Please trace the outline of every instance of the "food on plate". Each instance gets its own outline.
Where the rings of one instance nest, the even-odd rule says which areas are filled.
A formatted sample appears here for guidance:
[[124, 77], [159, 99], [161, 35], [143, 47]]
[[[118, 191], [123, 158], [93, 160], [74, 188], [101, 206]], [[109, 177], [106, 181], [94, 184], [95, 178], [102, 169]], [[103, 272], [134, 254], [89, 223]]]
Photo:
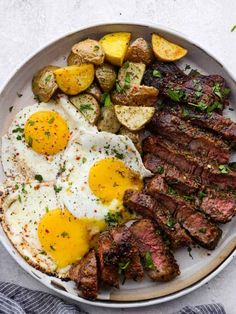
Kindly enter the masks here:
[[23, 108], [17, 113], [2, 140], [2, 165], [7, 180], [1, 185], [0, 198], [0, 220], [4, 230], [13, 245], [29, 264], [46, 273], [59, 278], [73, 280], [83, 297], [92, 300], [97, 299], [102, 288], [119, 288], [127, 280], [142, 281], [146, 273], [152, 281], [171, 281], [181, 273], [173, 254], [179, 249], [197, 245], [208, 250], [215, 250], [223, 234], [218, 224], [230, 222], [236, 214], [236, 172], [229, 161], [236, 142], [236, 123], [223, 116], [223, 111], [230, 103], [229, 95], [230, 91], [224, 78], [219, 75], [204, 75], [194, 70], [187, 74], [173, 62], [185, 56], [188, 51], [156, 34], [152, 34], [152, 46], [143, 38], [138, 38], [129, 46], [131, 33], [119, 32], [105, 35], [98, 41], [90, 38], [79, 42], [73, 46], [67, 60], [68, 66], [62, 67], [49, 65], [38, 71], [32, 80], [32, 90], [39, 102]]
[[141, 129], [150, 121], [153, 116], [155, 111], [155, 107], [149, 107], [133, 106], [131, 107], [119, 105], [115, 105], [115, 113], [119, 122], [124, 126], [131, 131], [137, 131]]
[[91, 124], [95, 124], [99, 117], [100, 113], [100, 107], [96, 99], [92, 96], [86, 93], [83, 93], [76, 96], [70, 98], [70, 102], [80, 111]]
[[54, 73], [57, 85], [65, 94], [71, 95], [75, 95], [85, 90], [92, 84], [94, 77], [94, 66], [91, 64], [82, 64], [78, 66], [76, 65], [69, 66], [55, 70]]
[[127, 51], [125, 59], [129, 61], [140, 63], [144, 63], [144, 64], [148, 65], [152, 63], [154, 59], [154, 55], [151, 47], [148, 43], [144, 38], [137, 38], [129, 47]]
[[85, 63], [92, 63], [95, 65], [99, 65], [103, 63], [104, 62], [105, 54], [103, 49], [101, 45], [98, 41], [91, 39], [86, 39], [74, 45], [73, 46], [71, 50], [73, 55], [70, 58], [70, 64], [73, 59], [74, 64], [78, 64], [77, 65]]
[[116, 133], [118, 132], [121, 126], [121, 125], [116, 116], [114, 106], [111, 104], [110, 106], [101, 108], [101, 114], [99, 119], [97, 123], [98, 130], [107, 132]]
[[186, 55], [188, 51], [184, 48], [170, 41], [159, 35], [154, 33], [153, 35], [152, 33], [152, 45], [153, 51], [155, 55], [159, 60], [167, 62], [174, 61], [176, 61], [182, 58]]
[[129, 42], [131, 38], [131, 33], [127, 32], [118, 32], [116, 33], [111, 33], [104, 36], [99, 41], [105, 53], [105, 59], [110, 63], [117, 66], [121, 66], [122, 65], [128, 48]]
[[117, 84], [119, 84], [119, 88], [124, 90], [131, 87], [133, 85], [140, 85], [144, 74], [145, 68], [145, 64], [143, 63], [137, 63], [126, 61], [120, 69], [118, 73], [118, 77]]
[[104, 92], [106, 92], [110, 91], [113, 87], [116, 81], [116, 72], [115, 67], [109, 64], [105, 63], [96, 68], [95, 75], [101, 88]]
[[35, 96], [38, 97], [39, 101], [46, 102], [48, 102], [58, 88], [54, 75], [54, 70], [59, 69], [59, 67], [51, 65], [49, 65], [39, 70], [34, 76], [32, 80], [32, 90]]

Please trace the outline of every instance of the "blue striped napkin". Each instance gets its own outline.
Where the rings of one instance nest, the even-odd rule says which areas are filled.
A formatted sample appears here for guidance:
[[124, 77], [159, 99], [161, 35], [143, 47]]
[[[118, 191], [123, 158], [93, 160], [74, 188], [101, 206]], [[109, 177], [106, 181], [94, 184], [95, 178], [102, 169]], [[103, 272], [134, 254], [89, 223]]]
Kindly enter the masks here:
[[[70, 305], [66, 303], [62, 300], [56, 297], [46, 293], [38, 291], [34, 291], [14, 284], [4, 282], [0, 282], [0, 314], [86, 314], [86, 312], [82, 311], [75, 305]], [[188, 306], [174, 314], [226, 314], [226, 313], [222, 305], [218, 304], [210, 304], [208, 305], [193, 306]]]

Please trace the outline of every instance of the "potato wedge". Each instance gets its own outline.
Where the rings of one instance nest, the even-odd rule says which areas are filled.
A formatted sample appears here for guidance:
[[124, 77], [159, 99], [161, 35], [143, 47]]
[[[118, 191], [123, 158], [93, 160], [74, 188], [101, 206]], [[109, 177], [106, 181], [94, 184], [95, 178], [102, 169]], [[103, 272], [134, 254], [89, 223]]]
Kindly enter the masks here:
[[115, 108], [115, 113], [118, 120], [121, 124], [131, 131], [137, 131], [143, 128], [147, 122], [148, 123], [150, 121], [155, 111], [155, 107], [144, 107], [136, 106], [130, 107], [126, 106], [116, 105]]
[[153, 52], [151, 48], [145, 39], [141, 38], [137, 38], [129, 47], [126, 54], [125, 59], [126, 60], [133, 61], [131, 62], [143, 63], [147, 65], [151, 64], [154, 60], [154, 56]]
[[82, 93], [69, 99], [72, 104], [80, 111], [91, 124], [95, 124], [99, 117], [100, 113], [100, 107], [96, 99], [92, 96], [88, 94], [84, 93]]
[[142, 153], [142, 149], [141, 140], [139, 132], [133, 132], [127, 129], [126, 127], [122, 126], [119, 131], [120, 136], [121, 135], [128, 136], [131, 140], [135, 146], [137, 150], [141, 153]]
[[170, 62], [172, 61], [176, 61], [182, 58], [186, 55], [188, 51], [184, 48], [165, 39], [157, 34], [153, 33], [152, 36], [152, 45], [153, 51], [156, 57], [157, 58], [162, 61]]
[[131, 33], [125, 32], [119, 32], [115, 33], [111, 33], [104, 36], [99, 41], [103, 48], [105, 52], [105, 59], [109, 62], [114, 65], [121, 66], [125, 57], [131, 37]]
[[55, 80], [54, 74], [53, 72], [57, 69], [59, 69], [59, 67], [51, 65], [49, 65], [39, 70], [34, 76], [32, 80], [32, 90], [35, 96], [38, 97], [39, 101], [44, 102], [48, 102], [58, 87], [58, 86]]
[[98, 130], [112, 133], [117, 133], [119, 130], [121, 126], [121, 125], [117, 118], [115, 113], [114, 106], [112, 105], [108, 107], [102, 107], [100, 117], [97, 123]]
[[144, 74], [145, 68], [146, 67], [144, 63], [137, 63], [126, 61], [119, 70], [118, 75], [118, 83], [121, 89], [125, 89], [130, 88], [132, 85], [137, 84], [135, 85], [140, 85]]
[[82, 63], [81, 60], [80, 56], [79, 56], [71, 51], [71, 52], [68, 57], [67, 60], [67, 64], [68, 66], [75, 65], [80, 65]]
[[102, 93], [101, 89], [99, 87], [96, 83], [92, 83], [89, 87], [89, 88], [84, 91], [89, 94], [95, 98], [96, 100], [100, 102], [101, 101]]
[[115, 68], [113, 65], [104, 63], [104, 64], [101, 65], [96, 69], [95, 74], [96, 77], [100, 86], [104, 92], [106, 92], [110, 91], [113, 87], [116, 81], [116, 73]]
[[87, 89], [92, 83], [94, 79], [94, 68], [93, 64], [82, 64], [78, 66], [76, 66], [76, 65], [64, 67], [65, 68], [60, 68], [54, 71], [55, 78], [59, 88], [66, 94], [71, 95], [75, 95]]
[[72, 53], [78, 56], [78, 59], [76, 59], [76, 65], [77, 63], [78, 65], [77, 60], [81, 59], [80, 60], [80, 64], [84, 63], [92, 63], [96, 65], [100, 65], [104, 62], [105, 54], [103, 49], [101, 45], [98, 41], [91, 39], [87, 39], [85, 40], [80, 42], [76, 44], [72, 47]]

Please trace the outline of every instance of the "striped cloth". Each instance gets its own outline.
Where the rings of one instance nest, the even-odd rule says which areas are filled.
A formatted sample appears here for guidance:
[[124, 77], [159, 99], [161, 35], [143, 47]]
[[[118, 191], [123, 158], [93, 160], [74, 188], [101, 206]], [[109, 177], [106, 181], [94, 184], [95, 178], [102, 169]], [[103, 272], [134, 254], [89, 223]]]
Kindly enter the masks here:
[[[70, 305], [66, 303], [62, 300], [49, 294], [42, 292], [38, 291], [34, 291], [11, 283], [0, 282], [0, 314], [87, 314], [74, 305]], [[208, 304], [210, 305], [190, 306], [186, 307], [174, 314], [227, 314], [221, 304]]]

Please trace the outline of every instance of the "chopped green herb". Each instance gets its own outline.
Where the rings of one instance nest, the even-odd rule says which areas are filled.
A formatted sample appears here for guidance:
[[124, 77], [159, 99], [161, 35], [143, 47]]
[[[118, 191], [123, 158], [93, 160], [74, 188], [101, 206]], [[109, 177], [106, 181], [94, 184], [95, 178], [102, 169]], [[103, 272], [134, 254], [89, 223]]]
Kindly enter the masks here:
[[165, 173], [164, 172], [164, 167], [162, 166], [157, 166], [156, 171], [156, 173], [161, 174]]
[[62, 190], [62, 187], [57, 187], [55, 184], [54, 186], [54, 190], [57, 194], [58, 193]]
[[65, 172], [66, 168], [65, 163], [64, 165], [60, 167], [60, 173], [61, 173]]
[[153, 76], [156, 77], [161, 78], [162, 76], [161, 72], [158, 70], [154, 69], [152, 73]]
[[9, 108], [9, 112], [12, 112], [14, 106], [10, 106]]
[[18, 200], [21, 204], [22, 200], [21, 195], [18, 195]]
[[29, 259], [29, 257], [28, 256], [24, 256], [24, 258], [27, 262]]
[[15, 128], [17, 129], [12, 130], [12, 133], [17, 133], [18, 132], [23, 133], [24, 131], [24, 129], [20, 127]]
[[19, 98], [23, 96], [23, 94], [22, 94], [18, 92], [17, 91], [17, 95]]
[[231, 91], [230, 88], [224, 88], [223, 90], [223, 94], [224, 96], [228, 96], [229, 95]]
[[108, 226], [114, 226], [118, 225], [119, 221], [120, 223], [121, 218], [121, 214], [118, 212], [108, 212], [108, 213], [105, 217], [105, 222], [106, 222]]
[[202, 191], [200, 191], [198, 192], [198, 196], [201, 200], [202, 199], [208, 195], [204, 192]]
[[197, 98], [198, 96], [198, 98], [202, 96], [204, 94], [200, 91], [196, 91], [195, 94]]
[[126, 73], [125, 79], [124, 82], [125, 80], [124, 89], [128, 89], [130, 87], [131, 77], [130, 73]]
[[18, 135], [17, 135], [16, 139], [18, 140], [22, 140], [22, 136]]
[[231, 32], [234, 32], [232, 31], [236, 30], [236, 24], [231, 28]]
[[64, 231], [64, 232], [61, 233], [61, 235], [63, 238], [68, 237], [69, 237], [69, 233]]
[[50, 245], [51, 250], [56, 251], [56, 250], [53, 245]]
[[101, 102], [104, 106], [105, 107], [110, 107], [112, 103], [111, 102], [110, 94], [106, 92], [102, 94]]
[[46, 213], [50, 212], [49, 211], [49, 208], [47, 206], [45, 209]]
[[165, 237], [164, 241], [167, 246], [170, 246], [171, 244], [171, 243], [170, 239], [166, 238]]
[[193, 76], [192, 77], [199, 75], [201, 73], [196, 69], [191, 69], [191, 72], [190, 70], [189, 76]]
[[200, 227], [199, 232], [205, 234], [207, 232], [207, 228], [201, 228]]
[[45, 78], [45, 83], [47, 83], [51, 80], [52, 76], [51, 74], [49, 75]]
[[116, 149], [112, 149], [111, 153], [112, 151], [112, 155], [113, 153], [117, 159], [124, 159], [124, 154], [118, 152]]
[[27, 193], [27, 192], [25, 188], [25, 183], [23, 183], [22, 186], [22, 193], [28, 194]]
[[19, 189], [19, 185], [17, 184], [15, 184], [15, 189], [18, 190]]
[[35, 175], [35, 180], [38, 180], [36, 181], [42, 182], [43, 180], [43, 179], [42, 175], [38, 174]]
[[188, 64], [186, 64], [185, 67], [184, 71], [185, 69], [185, 71], [191, 69], [191, 66]]
[[92, 104], [86, 103], [88, 104], [81, 104], [81, 106], [79, 108], [80, 112], [83, 112], [81, 113], [88, 111], [89, 110], [93, 110], [91, 111], [95, 110], [92, 108]]
[[230, 170], [228, 165], [219, 165], [218, 169], [219, 169], [222, 174], [227, 174], [229, 171]]
[[167, 221], [166, 224], [169, 228], [173, 228], [175, 226], [176, 222], [174, 218], [170, 216], [169, 216]]
[[176, 195], [177, 193], [177, 192], [173, 187], [169, 186], [168, 189], [168, 193], [172, 195]]
[[130, 264], [130, 260], [128, 261], [125, 263], [126, 262], [120, 263], [118, 263], [118, 274], [120, 275], [127, 269]]
[[87, 160], [87, 158], [85, 157], [82, 158], [82, 163], [84, 164]]
[[123, 65], [123, 66], [126, 70], [129, 66], [129, 61], [126, 61]]
[[119, 82], [116, 82], [116, 90], [118, 93], [122, 93], [124, 90], [124, 88], [120, 86]]
[[206, 110], [208, 107], [208, 105], [202, 102], [200, 102], [196, 104], [193, 103], [189, 103], [189, 105], [193, 106], [202, 111]]
[[183, 196], [185, 200], [189, 201], [193, 201], [194, 200], [194, 196], [190, 195], [185, 195]]
[[219, 83], [215, 83], [215, 84], [212, 89], [213, 93], [217, 96], [222, 100], [222, 96], [220, 84]]
[[29, 147], [32, 147], [33, 141], [32, 137], [30, 135], [27, 140], [27, 145], [28, 143]]
[[161, 235], [161, 233], [162, 235], [161, 230], [158, 229], [155, 231], [156, 235]]
[[183, 99], [184, 93], [182, 90], [176, 90], [170, 89], [167, 91], [167, 95], [174, 101], [180, 101], [181, 99], [182, 97]]
[[189, 116], [189, 110], [185, 107], [183, 107], [182, 110], [182, 115], [185, 117]]
[[208, 105], [207, 112], [210, 113], [216, 109], [222, 109], [223, 105], [220, 103], [216, 101], [214, 103], [209, 106]]
[[29, 126], [33, 126], [35, 123], [35, 121], [30, 120], [27, 122], [31, 125]]
[[94, 51], [98, 51], [99, 50], [99, 46], [97, 45], [94, 46]]
[[155, 269], [155, 265], [154, 265], [151, 253], [149, 251], [145, 253], [144, 259], [145, 267], [149, 269], [153, 269], [151, 270]]
[[47, 137], [51, 137], [49, 136], [51, 135], [49, 131], [45, 131], [44, 133]]
[[49, 124], [52, 124], [54, 122], [55, 118], [56, 117], [51, 117], [48, 121]]

